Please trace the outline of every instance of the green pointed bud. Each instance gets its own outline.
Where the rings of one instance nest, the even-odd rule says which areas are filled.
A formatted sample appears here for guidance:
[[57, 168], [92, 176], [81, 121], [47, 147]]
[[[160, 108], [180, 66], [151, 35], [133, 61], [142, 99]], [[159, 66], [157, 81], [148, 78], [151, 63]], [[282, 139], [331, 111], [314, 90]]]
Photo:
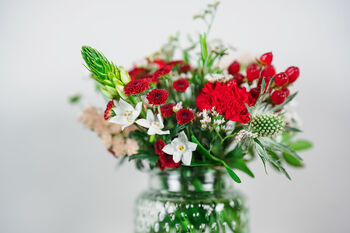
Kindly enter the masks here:
[[120, 73], [120, 78], [121, 80], [125, 85], [129, 83], [131, 80], [129, 73], [123, 68], [125, 67], [119, 66], [118, 69]]
[[122, 99], [127, 100], [128, 98], [129, 97], [125, 94], [123, 88], [124, 90], [124, 86], [120, 84], [116, 84], [116, 90]]
[[285, 123], [284, 118], [282, 115], [274, 114], [269, 113], [269, 114], [256, 115], [252, 117], [251, 121], [249, 122], [249, 126], [251, 130], [253, 133], [257, 133], [259, 137], [262, 137], [275, 136], [281, 133], [284, 129]]

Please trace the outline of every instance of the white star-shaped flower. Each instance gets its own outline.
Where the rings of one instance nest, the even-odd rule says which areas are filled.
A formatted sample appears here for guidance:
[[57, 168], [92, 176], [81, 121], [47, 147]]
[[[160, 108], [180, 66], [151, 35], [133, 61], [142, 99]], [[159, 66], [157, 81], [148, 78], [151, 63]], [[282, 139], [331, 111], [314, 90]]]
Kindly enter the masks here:
[[122, 125], [122, 130], [127, 127], [133, 124], [138, 116], [140, 115], [142, 106], [142, 102], [137, 103], [136, 107], [135, 108], [131, 105], [122, 99], [120, 99], [120, 101], [116, 104], [115, 108], [115, 112], [116, 116], [110, 119], [109, 121], [117, 124]]
[[186, 135], [183, 131], [178, 134], [178, 137], [172, 140], [171, 144], [166, 145], [162, 150], [166, 153], [172, 155], [173, 155], [173, 159], [175, 163], [177, 163], [181, 160], [184, 164], [188, 166], [191, 164], [192, 156], [192, 152], [196, 150], [197, 144], [189, 141], [188, 140]]
[[169, 134], [170, 132], [169, 130], [163, 131], [162, 130], [164, 127], [163, 121], [160, 114], [156, 114], [158, 115], [155, 117], [152, 111], [148, 109], [146, 119], [140, 119], [136, 121], [136, 123], [146, 128], [148, 128], [147, 134], [149, 135], [153, 135], [157, 134], [160, 135]]

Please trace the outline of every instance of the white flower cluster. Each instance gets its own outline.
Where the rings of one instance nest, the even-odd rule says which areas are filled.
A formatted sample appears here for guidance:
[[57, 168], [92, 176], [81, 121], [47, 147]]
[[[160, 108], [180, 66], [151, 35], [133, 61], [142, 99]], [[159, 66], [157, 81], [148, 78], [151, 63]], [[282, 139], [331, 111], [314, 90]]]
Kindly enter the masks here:
[[211, 74], [207, 74], [205, 75], [205, 79], [212, 83], [219, 82], [223, 82], [225, 83], [233, 79], [233, 76], [229, 74], [222, 74], [215, 73]]
[[182, 103], [181, 101], [179, 102], [173, 107], [173, 111], [176, 112], [183, 108]]
[[[214, 106], [211, 110], [207, 110], [205, 109], [201, 112], [197, 113], [197, 117], [202, 117], [202, 119], [200, 121], [202, 129], [208, 129], [212, 130], [214, 126], [217, 130], [223, 129], [223, 124], [227, 123], [226, 122], [226, 120], [222, 118], [218, 118], [220, 117], [220, 115], [216, 110]], [[213, 122], [212, 120], [213, 117]]]
[[200, 121], [202, 129], [207, 129], [207, 128], [211, 129], [212, 128], [211, 125], [212, 120], [210, 116], [209, 117], [210, 111], [205, 109], [201, 112], [197, 113], [198, 118], [199, 117], [203, 117], [202, 118]]
[[236, 143], [240, 143], [245, 139], [250, 138], [254, 138], [258, 137], [258, 134], [257, 133], [253, 133], [249, 131], [243, 129], [241, 130], [240, 130], [234, 139], [235, 144]]
[[191, 79], [192, 77], [192, 73], [190, 72], [186, 72], [188, 73], [182, 73], [180, 74], [180, 78]]

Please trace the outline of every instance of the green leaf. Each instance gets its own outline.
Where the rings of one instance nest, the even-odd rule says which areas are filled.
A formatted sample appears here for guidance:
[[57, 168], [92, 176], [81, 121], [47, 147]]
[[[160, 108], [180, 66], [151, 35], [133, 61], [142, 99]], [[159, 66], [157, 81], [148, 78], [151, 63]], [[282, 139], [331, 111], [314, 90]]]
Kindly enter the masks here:
[[182, 130], [186, 128], [187, 124], [183, 125], [177, 124], [174, 129], [169, 133], [171, 134], [168, 134], [166, 138], [166, 142], [169, 143], [171, 140], [173, 138]]
[[306, 150], [312, 147], [312, 143], [309, 141], [302, 139], [300, 139], [294, 142], [289, 145], [290, 148], [295, 151], [299, 151]]
[[237, 145], [231, 152], [227, 153], [225, 157], [229, 159], [231, 158], [238, 159], [242, 158], [244, 155], [242, 147]]
[[75, 104], [79, 102], [81, 98], [81, 95], [79, 94], [77, 94], [69, 97], [69, 101], [71, 104]]
[[272, 139], [268, 138], [270, 139], [266, 139], [266, 140], [268, 143], [267, 147], [271, 149], [272, 150], [277, 150], [282, 152], [286, 152], [292, 155], [300, 160], [302, 160], [302, 158], [292, 149], [287, 145], [282, 143], [277, 142]]
[[[267, 153], [263, 144], [256, 138], [254, 139], [255, 143], [256, 141], [255, 146], [260, 157], [263, 158], [263, 162], [265, 160], [271, 163], [277, 167], [278, 167], [279, 171], [283, 173], [290, 181], [291, 179], [291, 178], [284, 168], [283, 169], [282, 165], [270, 157]], [[264, 165], [265, 167], [265, 164]], [[265, 168], [266, 170], [266, 167]]]
[[200, 41], [201, 53], [201, 57], [204, 62], [207, 59], [208, 53], [206, 39], [206, 35], [205, 33], [202, 35], [200, 35]]
[[231, 165], [230, 163], [231, 167], [232, 167], [237, 169], [240, 170], [248, 175], [253, 178], [254, 178], [254, 174], [252, 172], [247, 166], [245, 161], [241, 159], [239, 160], [235, 160]]
[[231, 177], [232, 179], [238, 183], [241, 183], [241, 181], [240, 179], [232, 169], [222, 160], [218, 158], [213, 155], [201, 145], [197, 138], [193, 135], [192, 135], [191, 139], [193, 140], [191, 141], [197, 144], [197, 151], [198, 151], [203, 155], [204, 155], [210, 159], [214, 161], [218, 162], [223, 165], [226, 169], [228, 173]]
[[289, 165], [297, 167], [301, 167], [303, 166], [302, 161], [301, 161], [297, 158], [290, 154], [284, 152], [283, 154], [282, 152], [282, 155], [284, 159]]
[[128, 160], [130, 161], [134, 159], [146, 159], [150, 161], [151, 162], [156, 163], [158, 160], [158, 156], [155, 154], [145, 153], [139, 152], [139, 153], [129, 156], [129, 159]]
[[298, 132], [303, 132], [299, 129], [294, 127], [286, 126], [285, 127], [286, 132], [287, 131]]

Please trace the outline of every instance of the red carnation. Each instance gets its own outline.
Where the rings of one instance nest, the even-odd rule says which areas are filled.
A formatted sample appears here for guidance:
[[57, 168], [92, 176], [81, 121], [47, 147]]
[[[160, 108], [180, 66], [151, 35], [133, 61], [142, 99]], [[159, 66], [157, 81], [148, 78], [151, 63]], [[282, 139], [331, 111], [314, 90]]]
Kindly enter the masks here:
[[137, 79], [148, 73], [149, 71], [148, 69], [139, 67], [134, 67], [133, 69], [129, 71], [129, 74], [132, 79]]
[[129, 82], [124, 88], [124, 93], [127, 95], [137, 94], [141, 93], [149, 88], [150, 86], [148, 81], [141, 79], [137, 79]]
[[111, 99], [108, 103], [104, 112], [104, 119], [107, 120], [114, 116], [115, 116], [115, 114], [113, 110], [112, 109], [114, 106], [114, 101], [112, 100]]
[[254, 102], [254, 100], [244, 87], [242, 89], [238, 88], [236, 83], [233, 82], [228, 85], [224, 83], [220, 82], [213, 83], [207, 82], [203, 88], [201, 93], [197, 96], [196, 101], [197, 107], [201, 110], [205, 109], [210, 110], [215, 107], [217, 112], [222, 115], [228, 120], [234, 121], [242, 123], [248, 123], [250, 119], [249, 114], [245, 105], [247, 103], [250, 107]]
[[166, 104], [161, 106], [160, 108], [161, 112], [161, 116], [164, 117], [168, 117], [173, 115], [174, 114], [173, 107], [176, 105], [171, 103], [170, 104]]
[[163, 140], [159, 139], [155, 142], [154, 147], [154, 149], [156, 154], [160, 156], [159, 157], [157, 164], [160, 169], [163, 170], [166, 168], [176, 168], [180, 166], [181, 164], [181, 162], [175, 163], [173, 160], [172, 156], [163, 152], [162, 150], [166, 144], [165, 143]]
[[188, 87], [189, 87], [189, 83], [187, 79], [183, 78], [181, 78], [173, 82], [173, 88], [177, 91], [181, 92], [185, 92]]
[[188, 123], [193, 120], [193, 118], [194, 116], [192, 111], [188, 109], [181, 109], [177, 112], [176, 117], [176, 118], [179, 124], [183, 125]]
[[165, 75], [169, 74], [173, 67], [172, 65], [166, 65], [162, 67], [157, 70], [153, 73], [153, 77], [155, 78], [159, 78]]
[[148, 93], [147, 97], [146, 97], [149, 103], [149, 104], [156, 105], [160, 105], [165, 103], [168, 98], [168, 92], [163, 89], [154, 89]]

